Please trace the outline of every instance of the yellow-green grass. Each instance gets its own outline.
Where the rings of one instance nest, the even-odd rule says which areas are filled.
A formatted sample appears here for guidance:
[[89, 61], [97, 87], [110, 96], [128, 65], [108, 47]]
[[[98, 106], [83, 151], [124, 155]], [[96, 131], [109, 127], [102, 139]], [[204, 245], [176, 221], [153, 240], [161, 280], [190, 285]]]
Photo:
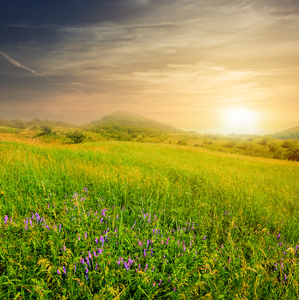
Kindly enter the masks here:
[[[294, 248], [299, 244], [299, 163], [216, 153], [192, 147], [144, 144], [129, 142], [110, 142], [76, 145], [55, 145], [7, 141], [0, 143], [0, 188], [4, 193], [0, 200], [0, 214], [2, 221], [5, 215], [13, 220], [0, 223], [2, 232], [0, 262], [0, 293], [9, 298], [19, 293], [20, 297], [38, 297], [58, 298], [64, 294], [67, 298], [90, 299], [97, 297], [130, 299], [134, 293], [136, 299], [151, 298], [209, 297], [228, 299], [251, 299], [263, 297], [278, 299], [297, 297], [299, 275], [298, 258]], [[74, 204], [74, 193], [85, 194], [86, 201], [79, 201], [80, 213], [76, 216], [80, 222], [73, 227], [80, 233], [90, 230], [90, 235], [101, 236], [100, 225], [86, 221], [88, 208], [94, 213], [99, 202], [103, 207], [107, 207], [111, 217], [107, 224], [127, 229], [120, 234], [125, 240], [121, 249], [107, 245], [110, 255], [105, 258], [100, 275], [96, 271], [86, 283], [81, 269], [80, 286], [76, 276], [57, 275], [56, 270], [64, 266], [73, 267], [81, 251], [92, 249], [91, 241], [85, 248], [77, 245], [78, 241], [68, 245], [70, 257], [57, 254], [68, 238], [75, 240], [75, 235], [65, 210]], [[125, 269], [118, 269], [116, 257], [130, 255], [136, 243], [136, 235], [141, 234], [146, 239], [156, 227], [163, 232], [174, 229], [178, 232], [178, 226], [190, 226], [194, 223], [194, 249], [198, 254], [194, 261], [173, 259], [167, 272], [161, 267], [149, 275], [144, 271], [131, 273]], [[59, 240], [56, 232], [46, 234], [37, 226], [25, 231], [23, 221], [33, 213], [45, 216], [50, 226], [63, 224], [63, 238]], [[140, 228], [139, 234], [131, 229], [142, 209], [152, 215], [157, 215], [157, 221]], [[167, 252], [169, 256], [177, 257], [182, 251], [175, 248], [177, 236], [173, 239], [172, 249]], [[158, 245], [151, 262], [161, 259], [164, 250]], [[27, 274], [26, 279], [11, 270], [11, 264]], [[157, 277], [162, 278], [162, 286], [153, 286]], [[285, 260], [285, 267], [277, 270], [276, 264], [281, 264], [281, 258]], [[168, 271], [173, 275], [168, 283]], [[223, 243], [223, 252], [217, 253]], [[89, 193], [81, 192], [86, 187]], [[120, 222], [116, 217], [117, 213], [121, 218]], [[17, 283], [13, 289], [14, 277]], [[174, 272], [179, 266], [180, 272]], [[44, 270], [39, 269], [45, 264]]]

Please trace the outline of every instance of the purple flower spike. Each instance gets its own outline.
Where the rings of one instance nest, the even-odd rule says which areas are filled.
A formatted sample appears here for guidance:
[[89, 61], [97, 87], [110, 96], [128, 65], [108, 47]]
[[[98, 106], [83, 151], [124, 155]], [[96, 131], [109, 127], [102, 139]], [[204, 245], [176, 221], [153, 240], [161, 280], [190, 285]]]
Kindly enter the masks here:
[[278, 233], [277, 240], [279, 239], [281, 235], [279, 234]]
[[100, 238], [100, 242], [102, 243], [102, 248], [104, 245], [104, 239], [102, 235]]
[[63, 265], [63, 271], [66, 276], [67, 274], [67, 272], [65, 267]]
[[6, 214], [4, 217], [4, 220], [5, 226], [8, 220], [8, 216]]
[[60, 275], [60, 272], [58, 268], [57, 273], [58, 274]]
[[206, 240], [206, 236], [205, 237], [204, 235], [203, 240]]

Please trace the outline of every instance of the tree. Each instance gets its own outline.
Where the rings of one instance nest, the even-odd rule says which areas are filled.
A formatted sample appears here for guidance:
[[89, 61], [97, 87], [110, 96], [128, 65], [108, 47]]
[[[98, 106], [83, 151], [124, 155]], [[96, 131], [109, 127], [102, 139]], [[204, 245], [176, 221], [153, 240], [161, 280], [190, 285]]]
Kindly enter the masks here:
[[78, 130], [75, 131], [67, 133], [67, 135], [66, 136], [72, 140], [75, 144], [80, 143], [82, 143], [85, 138], [86, 140], [86, 135], [82, 132]]
[[293, 146], [292, 147], [288, 149], [287, 154], [286, 156], [288, 160], [299, 161], [299, 147]]

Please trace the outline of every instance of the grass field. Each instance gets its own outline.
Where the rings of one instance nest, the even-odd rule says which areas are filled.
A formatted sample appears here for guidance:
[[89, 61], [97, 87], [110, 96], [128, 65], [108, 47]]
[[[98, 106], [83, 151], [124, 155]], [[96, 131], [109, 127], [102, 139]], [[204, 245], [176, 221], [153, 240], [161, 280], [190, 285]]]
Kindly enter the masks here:
[[299, 221], [299, 163], [216, 153], [194, 147], [126, 142], [87, 143], [78, 145], [60, 145], [32, 142], [5, 141], [0, 141], [0, 191], [4, 191], [0, 199], [0, 299], [7, 299], [299, 299], [299, 293]]

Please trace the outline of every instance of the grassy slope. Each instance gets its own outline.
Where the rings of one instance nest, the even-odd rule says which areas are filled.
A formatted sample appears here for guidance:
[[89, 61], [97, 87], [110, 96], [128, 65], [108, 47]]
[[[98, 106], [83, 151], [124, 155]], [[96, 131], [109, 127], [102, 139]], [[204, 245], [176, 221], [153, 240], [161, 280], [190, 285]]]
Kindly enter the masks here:
[[185, 210], [192, 209], [194, 204], [219, 201], [229, 208], [252, 210], [252, 204], [260, 212], [271, 215], [280, 215], [291, 218], [296, 212], [299, 190], [297, 177], [299, 168], [298, 163], [251, 158], [213, 153], [191, 148], [181, 148], [173, 146], [115, 142], [98, 144], [72, 145], [62, 147], [36, 144], [34, 145], [14, 143], [1, 143], [1, 175], [0, 179], [6, 190], [7, 198], [16, 199], [26, 196], [44, 197], [49, 193], [54, 192], [61, 196], [86, 186], [95, 193], [111, 197], [116, 193], [118, 199], [126, 204], [133, 200], [139, 202], [141, 197], [160, 207], [162, 201], [166, 208], [172, 207], [177, 208], [183, 206]]
[[[208, 226], [203, 229], [211, 241], [219, 245], [228, 239], [232, 248], [235, 243], [248, 247], [250, 243], [256, 243], [256, 249], [261, 248], [260, 241], [253, 241], [256, 232], [263, 228], [270, 232], [270, 236], [276, 236], [279, 232], [292, 246], [299, 242], [299, 187], [298, 182], [299, 164], [291, 162], [218, 154], [198, 149], [168, 145], [158, 145], [118, 142], [59, 146], [36, 143], [32, 144], [11, 142], [0, 142], [0, 183], [5, 194], [0, 203], [0, 216], [9, 215], [16, 219], [21, 219], [38, 210], [45, 212], [48, 201], [55, 201], [58, 211], [62, 209], [65, 196], [81, 191], [84, 186], [94, 193], [94, 199], [103, 196], [110, 205], [125, 206], [133, 210], [142, 208], [160, 215], [162, 225], [169, 226], [182, 224], [186, 221], [200, 222], [202, 214], [209, 219], [217, 218], [226, 211], [230, 211], [233, 217], [230, 224], [220, 221], [213, 230]], [[232, 224], [238, 224], [240, 230], [232, 234]], [[241, 227], [248, 228], [244, 232]], [[256, 239], [260, 238], [256, 233]]]

